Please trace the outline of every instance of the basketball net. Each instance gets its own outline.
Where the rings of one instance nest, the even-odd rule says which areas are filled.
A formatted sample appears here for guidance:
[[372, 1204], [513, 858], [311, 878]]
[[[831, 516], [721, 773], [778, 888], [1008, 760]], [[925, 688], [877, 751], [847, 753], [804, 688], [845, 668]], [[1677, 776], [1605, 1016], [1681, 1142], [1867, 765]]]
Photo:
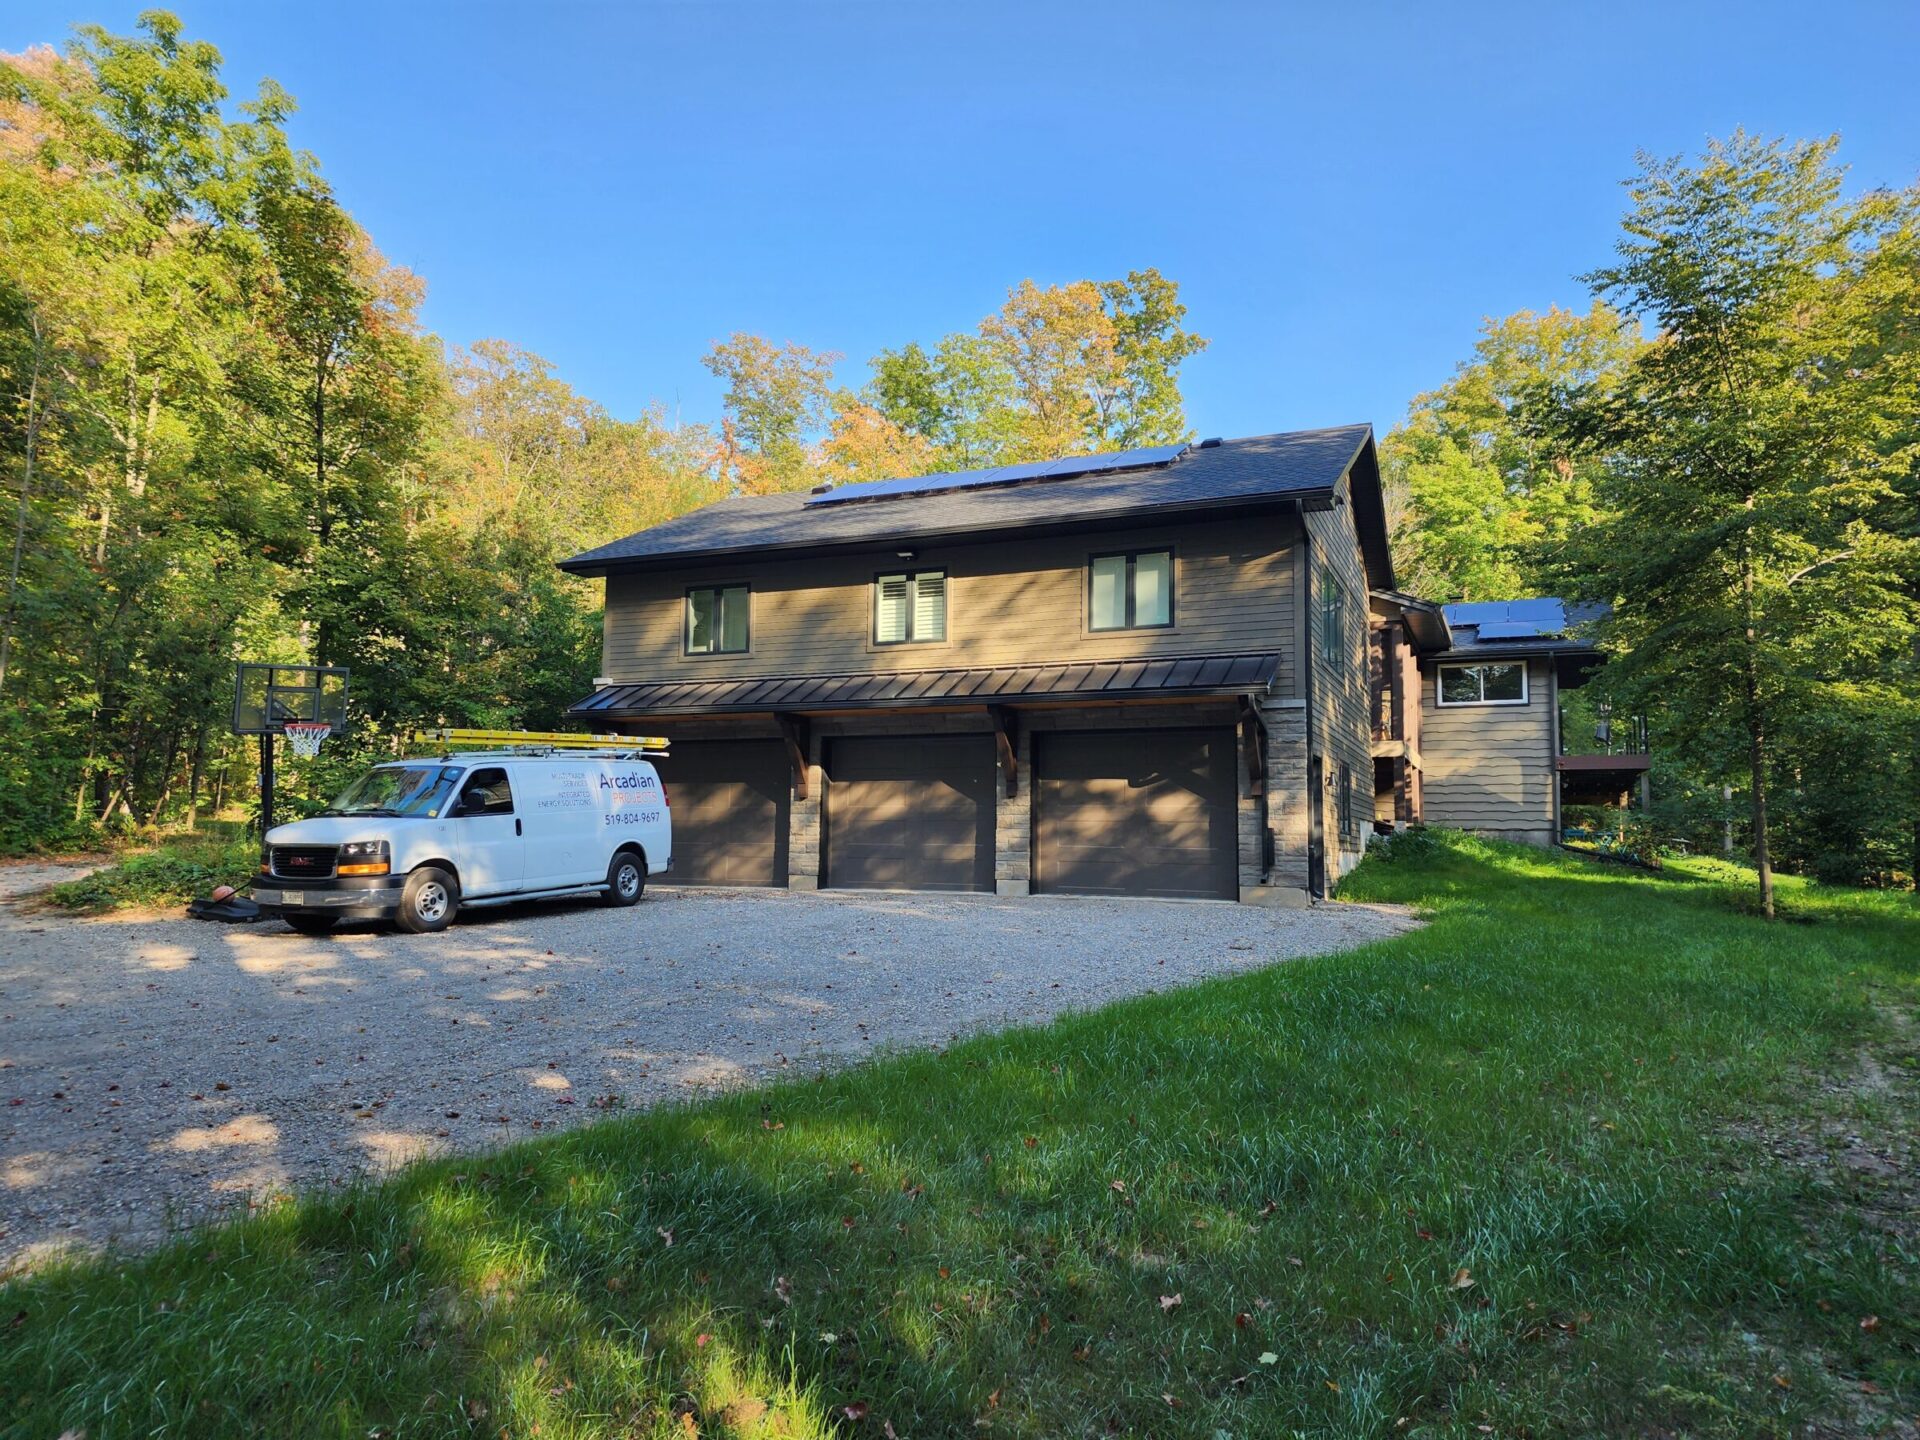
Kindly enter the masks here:
[[325, 739], [331, 734], [332, 726], [324, 722], [291, 721], [284, 723], [282, 731], [294, 755], [302, 759], [312, 759], [317, 756]]

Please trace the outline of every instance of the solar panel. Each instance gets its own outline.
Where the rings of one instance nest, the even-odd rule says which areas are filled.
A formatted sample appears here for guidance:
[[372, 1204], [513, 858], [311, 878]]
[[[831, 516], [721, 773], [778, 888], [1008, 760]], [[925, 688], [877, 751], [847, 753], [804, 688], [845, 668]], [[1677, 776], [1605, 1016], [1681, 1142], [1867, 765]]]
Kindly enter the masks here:
[[1502, 602], [1476, 602], [1444, 606], [1444, 611], [1450, 624], [1475, 627], [1480, 640], [1544, 638], [1565, 634], [1567, 619], [1564, 603], [1556, 598], [1544, 597]]
[[805, 504], [811, 506], [897, 498], [957, 490], [1004, 486], [1040, 479], [1063, 479], [1071, 476], [1145, 468], [1169, 463], [1187, 452], [1188, 445], [1165, 445], [1105, 454], [1069, 457], [974, 470], [846, 485], [808, 499]]
[[1546, 626], [1530, 621], [1483, 622], [1476, 628], [1479, 640], [1541, 638], [1559, 634], [1558, 626]]

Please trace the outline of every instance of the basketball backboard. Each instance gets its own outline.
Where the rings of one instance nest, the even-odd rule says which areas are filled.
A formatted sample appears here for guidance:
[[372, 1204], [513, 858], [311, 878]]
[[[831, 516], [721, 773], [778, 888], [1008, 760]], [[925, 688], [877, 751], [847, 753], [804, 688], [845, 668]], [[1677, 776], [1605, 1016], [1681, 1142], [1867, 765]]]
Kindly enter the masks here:
[[241, 735], [277, 734], [288, 721], [315, 721], [330, 724], [337, 735], [346, 727], [349, 668], [241, 661], [237, 668], [232, 732]]

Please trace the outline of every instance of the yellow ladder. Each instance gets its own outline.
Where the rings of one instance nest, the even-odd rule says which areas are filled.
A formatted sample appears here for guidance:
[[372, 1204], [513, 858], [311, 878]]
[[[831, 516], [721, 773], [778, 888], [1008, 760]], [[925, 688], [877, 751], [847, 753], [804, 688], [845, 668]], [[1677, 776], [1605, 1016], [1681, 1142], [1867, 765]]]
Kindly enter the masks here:
[[666, 738], [615, 734], [590, 735], [562, 732], [537, 732], [443, 727], [413, 731], [412, 741], [417, 744], [436, 744], [472, 748], [503, 748], [526, 747], [572, 749], [667, 750], [669, 742]]

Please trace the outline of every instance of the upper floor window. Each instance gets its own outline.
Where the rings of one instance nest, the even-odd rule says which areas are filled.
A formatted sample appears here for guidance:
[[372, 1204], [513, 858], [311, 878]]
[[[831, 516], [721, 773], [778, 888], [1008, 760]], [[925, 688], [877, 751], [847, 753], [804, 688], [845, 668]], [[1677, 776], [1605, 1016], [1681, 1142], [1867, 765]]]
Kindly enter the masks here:
[[1323, 654], [1330, 659], [1339, 657], [1346, 644], [1345, 629], [1346, 591], [1336, 572], [1325, 566], [1321, 572], [1319, 591], [1319, 627], [1317, 639]]
[[874, 582], [873, 642], [884, 645], [938, 641], [946, 639], [946, 574], [942, 571], [921, 571], [878, 575]]
[[689, 654], [724, 654], [745, 653], [749, 648], [749, 619], [750, 589], [745, 585], [688, 589], [686, 597], [685, 651]]
[[1528, 703], [1528, 687], [1526, 667], [1523, 662], [1444, 664], [1439, 667], [1437, 679], [1437, 703], [1442, 706], [1489, 705], [1524, 705]]
[[1096, 631], [1164, 627], [1173, 624], [1173, 559], [1168, 549], [1095, 556], [1090, 560], [1088, 629]]

